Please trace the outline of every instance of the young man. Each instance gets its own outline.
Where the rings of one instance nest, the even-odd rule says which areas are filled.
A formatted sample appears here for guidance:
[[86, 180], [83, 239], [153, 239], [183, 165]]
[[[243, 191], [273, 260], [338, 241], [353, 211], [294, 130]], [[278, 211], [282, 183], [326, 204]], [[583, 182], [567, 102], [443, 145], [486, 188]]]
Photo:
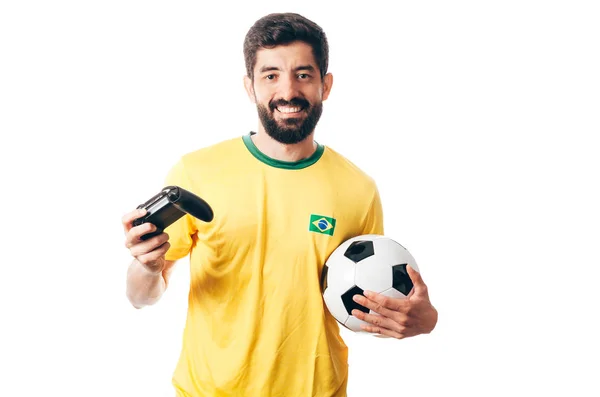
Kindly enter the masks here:
[[[322, 267], [331, 252], [348, 238], [363, 234], [383, 234], [382, 206], [375, 182], [343, 156], [314, 140], [314, 130], [333, 83], [333, 76], [328, 72], [328, 46], [325, 34], [318, 25], [298, 14], [270, 14], [257, 21], [247, 34], [244, 44], [246, 68], [245, 87], [251, 101], [257, 106], [259, 118], [258, 131], [185, 154], [169, 172], [165, 184], [180, 186], [197, 194], [212, 206], [215, 218], [209, 224], [186, 216], [152, 239], [141, 241], [140, 236], [154, 229], [150, 224], [132, 227], [132, 221], [142, 215], [138, 210], [125, 215], [122, 220], [126, 234], [126, 245], [134, 258], [127, 273], [127, 296], [137, 309], [155, 303], [166, 290], [175, 261], [190, 254], [191, 276], [188, 312], [181, 355], [172, 379], [178, 396], [324, 396], [345, 396], [348, 375], [347, 348], [340, 336], [338, 325], [323, 304], [319, 280]], [[354, 314], [371, 324], [365, 331], [400, 338], [431, 332], [437, 321], [437, 313], [429, 301], [426, 287], [418, 273], [408, 269], [416, 288], [409, 299], [397, 300], [379, 296], [355, 297], [359, 303], [376, 311], [379, 315]], [[318, 219], [326, 219], [327, 224], [313, 227]]]

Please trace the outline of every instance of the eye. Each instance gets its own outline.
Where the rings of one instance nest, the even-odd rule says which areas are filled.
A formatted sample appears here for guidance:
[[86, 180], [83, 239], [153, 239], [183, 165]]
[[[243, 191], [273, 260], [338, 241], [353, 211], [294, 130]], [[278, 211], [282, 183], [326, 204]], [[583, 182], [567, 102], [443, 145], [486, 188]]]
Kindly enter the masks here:
[[300, 75], [299, 73], [298, 78], [302, 80], [303, 79], [307, 79], [311, 76], [309, 74], [303, 73], [301, 74]]
[[276, 76], [273, 74], [271, 74], [264, 77], [268, 80], [274, 80]]

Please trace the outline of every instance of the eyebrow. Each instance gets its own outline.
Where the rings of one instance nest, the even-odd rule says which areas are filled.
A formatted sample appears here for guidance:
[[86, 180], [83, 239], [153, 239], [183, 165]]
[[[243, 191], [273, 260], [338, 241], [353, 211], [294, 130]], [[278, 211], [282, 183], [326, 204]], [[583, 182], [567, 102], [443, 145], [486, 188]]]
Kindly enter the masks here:
[[[314, 67], [310, 65], [302, 65], [295, 68], [294, 67], [294, 72], [297, 72], [301, 70], [306, 70], [312, 72], [316, 71]], [[277, 67], [273, 66], [264, 66], [260, 68], [259, 72], [262, 73], [270, 71], [280, 71], [281, 69]]]

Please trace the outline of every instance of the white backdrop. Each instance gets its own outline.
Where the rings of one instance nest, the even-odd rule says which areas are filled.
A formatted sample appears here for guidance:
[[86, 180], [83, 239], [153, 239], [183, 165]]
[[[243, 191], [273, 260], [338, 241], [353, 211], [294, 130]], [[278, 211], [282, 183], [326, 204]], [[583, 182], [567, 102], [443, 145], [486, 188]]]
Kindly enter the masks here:
[[121, 396], [173, 396], [170, 378], [178, 357], [186, 311], [189, 275], [186, 260], [178, 262], [171, 287], [157, 305], [137, 311], [125, 298], [125, 273], [130, 260], [120, 223], [121, 216], [157, 192], [169, 167], [182, 153], [257, 129], [256, 111], [243, 92], [243, 37], [255, 20], [270, 12], [296, 11], [314, 20], [324, 28], [330, 41], [330, 70], [334, 76], [333, 89], [317, 129], [317, 140], [340, 151], [378, 180], [385, 209], [387, 234], [404, 244], [416, 258], [440, 316], [434, 333], [400, 341], [362, 337], [341, 330], [350, 348], [349, 396], [464, 396], [599, 395], [598, 291], [599, 239], [600, 28], [598, 7], [591, 1], [454, 1], [389, 2], [247, 2], [240, 6], [229, 2], [87, 1], [3, 1], [0, 6], [0, 142], [3, 259], [0, 288], [0, 395]]

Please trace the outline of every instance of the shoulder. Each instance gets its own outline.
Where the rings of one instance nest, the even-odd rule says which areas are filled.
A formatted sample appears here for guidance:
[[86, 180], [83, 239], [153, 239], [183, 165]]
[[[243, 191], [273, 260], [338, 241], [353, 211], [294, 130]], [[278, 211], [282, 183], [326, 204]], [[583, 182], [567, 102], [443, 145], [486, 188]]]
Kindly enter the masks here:
[[209, 176], [217, 174], [231, 168], [232, 160], [243, 156], [243, 142], [241, 134], [240, 136], [228, 139], [186, 152], [176, 157], [170, 167], [167, 173], [167, 180], [172, 184], [185, 183], [192, 184], [200, 178], [205, 182]]
[[373, 177], [344, 155], [329, 146], [325, 146], [324, 154], [323, 158], [326, 166], [330, 171], [336, 173], [336, 177], [346, 178], [355, 182], [355, 185], [364, 186], [368, 186], [376, 190], [376, 183]]
[[179, 161], [180, 165], [185, 168], [195, 168], [209, 165], [214, 167], [221, 163], [224, 163], [240, 155], [243, 148], [242, 136], [231, 138], [191, 151], [186, 152], [180, 156]]

